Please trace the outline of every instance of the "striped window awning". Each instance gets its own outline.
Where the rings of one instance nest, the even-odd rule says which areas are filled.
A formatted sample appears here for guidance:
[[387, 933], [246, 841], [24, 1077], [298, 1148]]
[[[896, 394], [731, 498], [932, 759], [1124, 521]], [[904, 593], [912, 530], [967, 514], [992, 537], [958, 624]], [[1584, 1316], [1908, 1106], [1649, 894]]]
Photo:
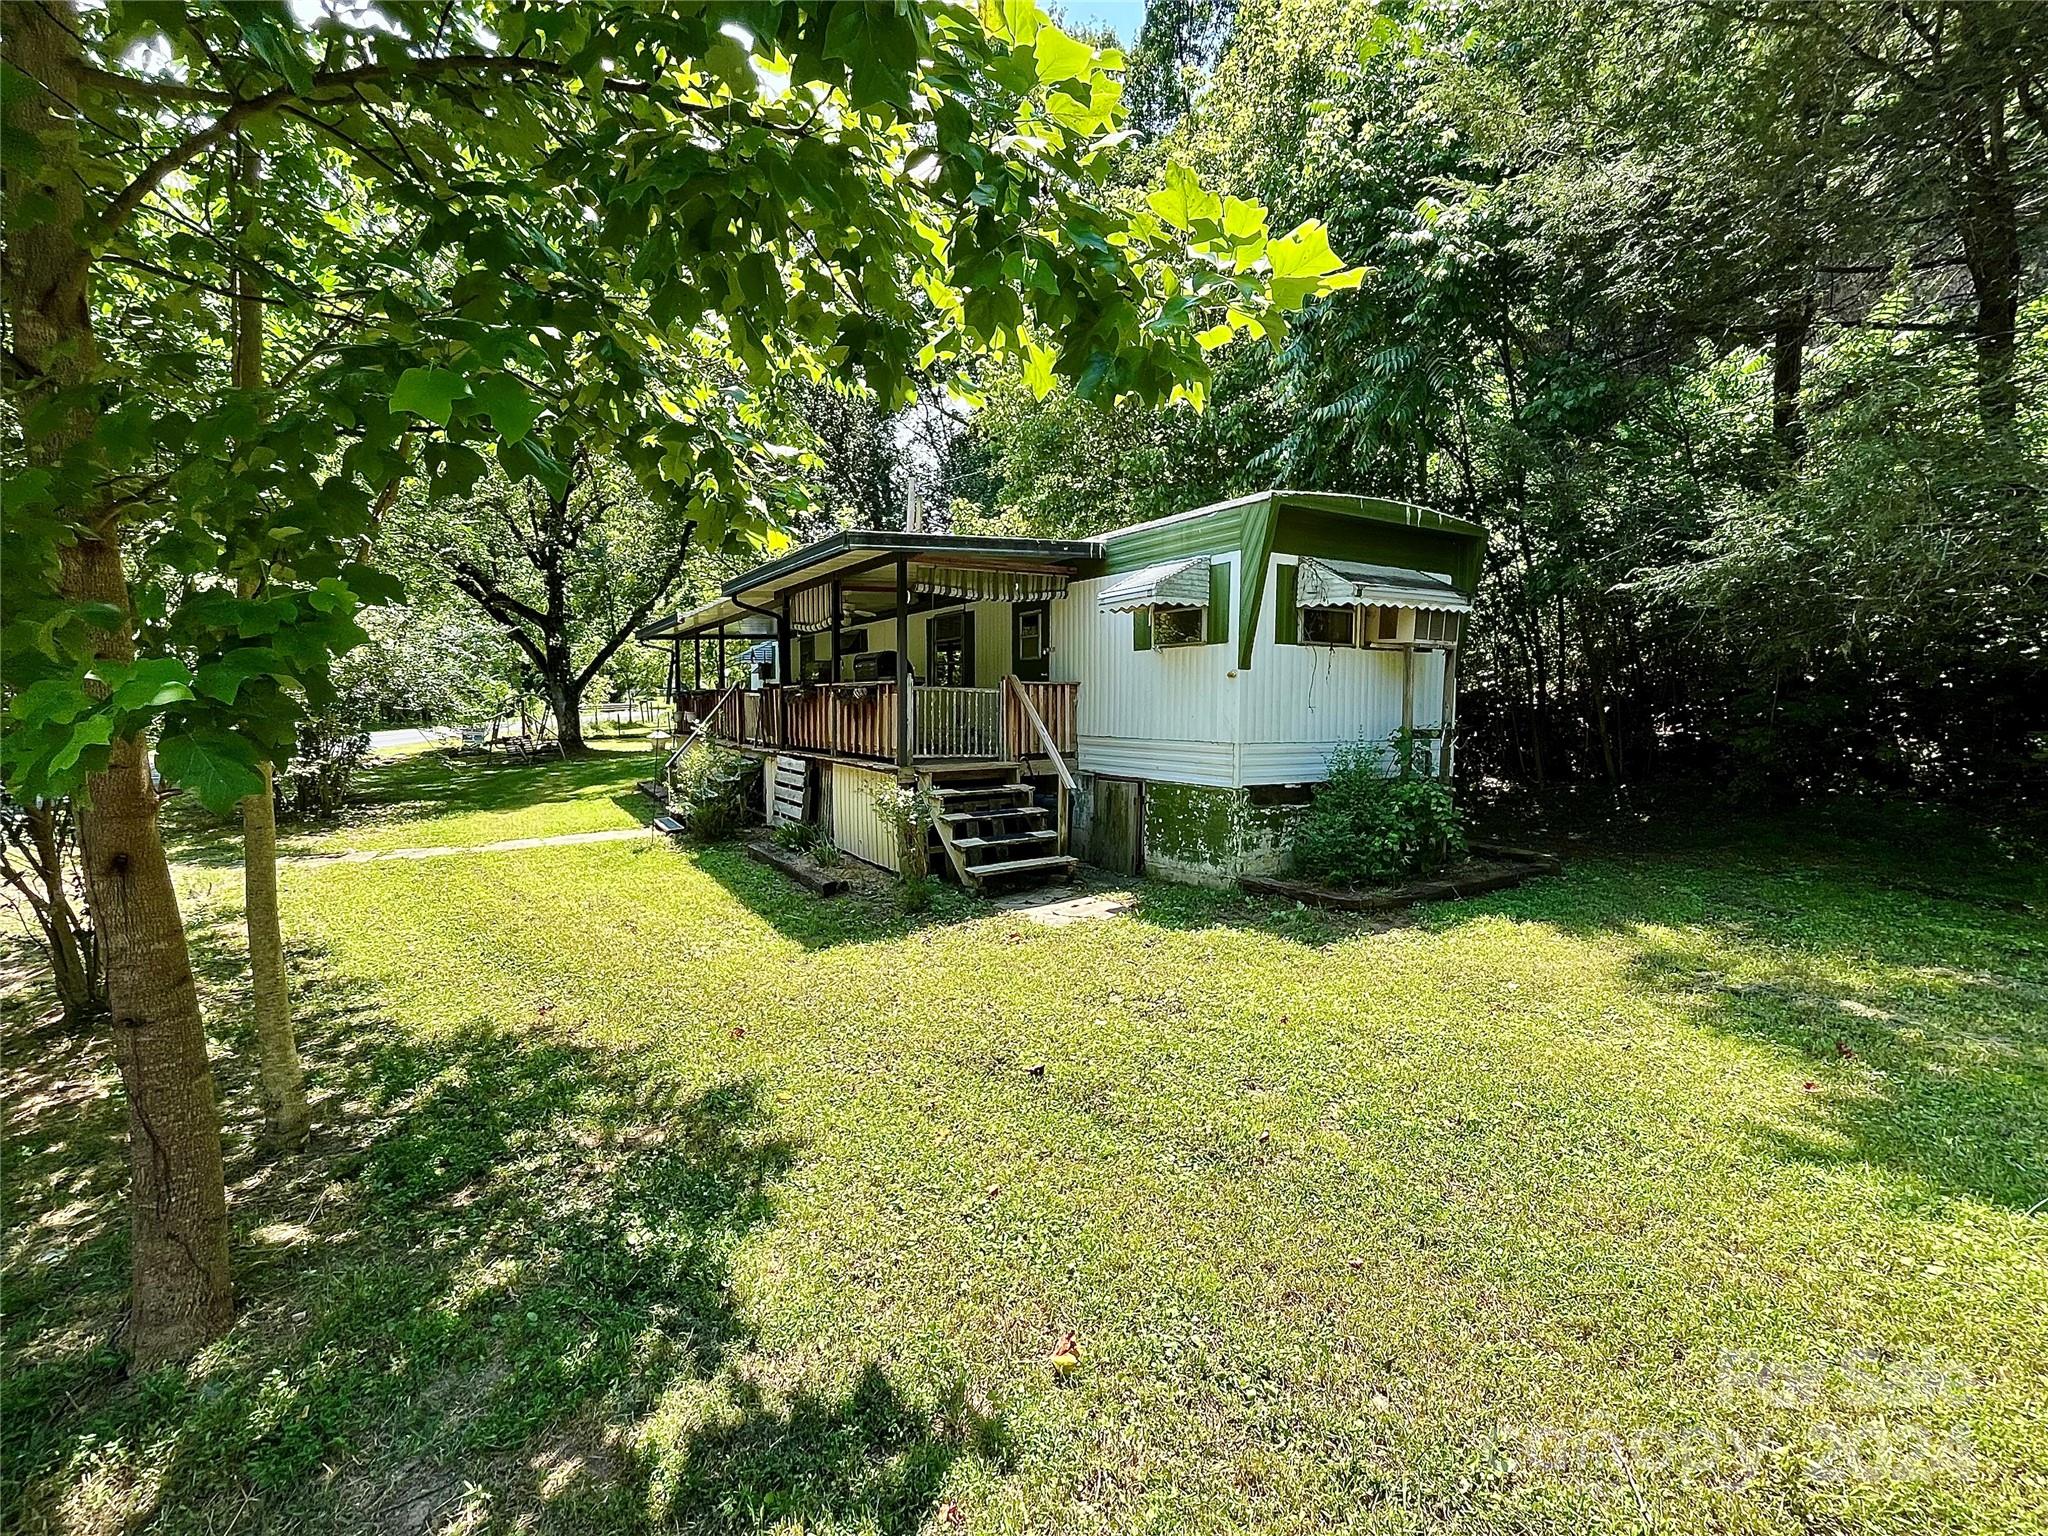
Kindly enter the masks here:
[[1062, 597], [1068, 588], [1068, 577], [1060, 571], [1018, 571], [959, 568], [929, 564], [911, 563], [907, 572], [910, 589], [918, 594], [976, 601], [1033, 602]]
[[1123, 611], [1161, 607], [1206, 607], [1209, 601], [1211, 556], [1201, 556], [1163, 563], [1117, 577], [1105, 584], [1098, 594], [1099, 609], [1104, 612]]
[[788, 607], [790, 628], [797, 633], [818, 633], [832, 628], [834, 620], [832, 587], [830, 583], [820, 583], [800, 589], [790, 595]]
[[1423, 570], [1304, 557], [1298, 564], [1294, 599], [1298, 608], [1384, 606], [1469, 614], [1472, 601], [1457, 590], [1449, 576]]

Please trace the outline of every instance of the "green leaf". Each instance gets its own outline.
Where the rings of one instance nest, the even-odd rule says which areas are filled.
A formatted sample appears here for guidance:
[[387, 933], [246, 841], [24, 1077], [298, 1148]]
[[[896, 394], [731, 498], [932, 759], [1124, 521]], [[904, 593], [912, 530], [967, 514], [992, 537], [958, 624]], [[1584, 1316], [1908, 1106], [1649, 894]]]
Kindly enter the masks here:
[[1094, 50], [1087, 44], [1072, 38], [1055, 26], [1048, 24], [1040, 27], [1033, 44], [1039, 83], [1047, 85], [1067, 80], [1087, 79], [1094, 65]]
[[1309, 220], [1298, 226], [1292, 233], [1268, 242], [1267, 256], [1271, 271], [1274, 304], [1284, 310], [1296, 310], [1309, 296], [1322, 290], [1324, 278], [1339, 271], [1343, 264], [1331, 248], [1326, 227], [1319, 220]]
[[454, 401], [468, 394], [467, 384], [461, 375], [445, 369], [416, 367], [407, 369], [401, 376], [390, 397], [390, 409], [395, 412], [409, 412], [423, 417], [442, 427], [448, 426]]
[[567, 470], [544, 448], [528, 437], [500, 445], [498, 457], [505, 471], [512, 479], [531, 478], [552, 496], [560, 496], [568, 485]]
[[478, 409], [489, 415], [493, 426], [505, 442], [516, 442], [525, 437], [540, 414], [541, 408], [521, 380], [508, 375], [497, 375], [477, 381], [470, 390], [470, 398]]
[[312, 71], [296, 40], [296, 29], [282, 6], [254, 3], [250, 0], [241, 4], [224, 8], [226, 15], [232, 17], [250, 51], [263, 63], [285, 79], [296, 92], [303, 93], [310, 89]]
[[1167, 166], [1163, 188], [1150, 194], [1146, 203], [1161, 218], [1176, 229], [1187, 231], [1198, 220], [1215, 220], [1222, 215], [1222, 201], [1217, 195], [1205, 190], [1192, 170], [1178, 163]]
[[269, 647], [240, 647], [200, 666], [194, 682], [199, 693], [225, 704], [232, 704], [243, 684], [251, 677], [267, 675], [288, 679], [294, 674], [277, 651]]
[[106, 678], [112, 690], [108, 702], [115, 709], [121, 711], [155, 710], [170, 704], [191, 699], [190, 675], [183, 660], [175, 657], [160, 657], [136, 661], [118, 681], [110, 674]]
[[230, 813], [240, 800], [263, 789], [259, 754], [247, 740], [227, 730], [210, 725], [166, 731], [157, 749], [157, 767], [167, 781], [191, 790], [209, 810], [221, 815]]
[[103, 711], [86, 718], [72, 727], [64, 744], [55, 751], [44, 770], [53, 779], [66, 774], [89, 749], [107, 746], [111, 742], [115, 721], [114, 713]]
[[981, 0], [980, 19], [987, 32], [999, 40], [1019, 46], [1032, 43], [1044, 22], [1043, 14], [1034, 0]]

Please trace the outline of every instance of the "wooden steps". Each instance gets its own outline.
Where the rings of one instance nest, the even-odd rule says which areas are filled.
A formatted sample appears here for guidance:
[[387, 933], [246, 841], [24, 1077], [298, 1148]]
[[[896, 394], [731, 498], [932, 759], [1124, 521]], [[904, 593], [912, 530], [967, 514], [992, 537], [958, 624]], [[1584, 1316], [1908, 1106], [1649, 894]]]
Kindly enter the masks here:
[[991, 883], [1028, 883], [1034, 880], [1071, 878], [1078, 862], [1062, 848], [1062, 830], [1052, 823], [1052, 813], [1037, 803], [1032, 787], [1024, 782], [1017, 764], [992, 765], [974, 779], [952, 778], [936, 783], [927, 775], [923, 783], [936, 806], [935, 828], [957, 878], [969, 890], [982, 891]]

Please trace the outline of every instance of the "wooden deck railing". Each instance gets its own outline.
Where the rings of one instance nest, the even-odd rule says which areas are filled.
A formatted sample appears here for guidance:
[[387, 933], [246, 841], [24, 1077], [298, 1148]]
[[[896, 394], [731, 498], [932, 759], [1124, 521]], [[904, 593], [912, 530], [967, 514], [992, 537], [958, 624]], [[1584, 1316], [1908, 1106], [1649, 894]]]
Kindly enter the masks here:
[[[889, 762], [895, 760], [898, 723], [897, 682], [879, 681], [730, 690], [686, 690], [678, 700], [680, 728], [710, 717], [709, 736], [731, 745]], [[1059, 752], [1075, 752], [1077, 683], [1022, 682], [1011, 677], [999, 689], [911, 685], [912, 738], [914, 759], [1014, 759], [1043, 756], [1043, 741], [1023, 705], [1027, 698]]]

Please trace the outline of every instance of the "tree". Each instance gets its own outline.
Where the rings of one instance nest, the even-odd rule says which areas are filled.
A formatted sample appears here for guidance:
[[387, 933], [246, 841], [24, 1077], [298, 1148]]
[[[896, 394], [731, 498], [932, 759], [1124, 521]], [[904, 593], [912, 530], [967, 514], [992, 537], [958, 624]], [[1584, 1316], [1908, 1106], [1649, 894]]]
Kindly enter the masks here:
[[66, 802], [39, 802], [23, 805], [0, 796], [0, 880], [7, 888], [4, 898], [36, 933], [49, 964], [65, 1025], [77, 1029], [103, 1021], [108, 1009], [102, 949], [86, 903], [73, 808]]
[[672, 596], [690, 553], [694, 522], [672, 503], [652, 501], [616, 466], [579, 449], [565, 455], [566, 475], [558, 490], [489, 475], [466, 496], [424, 504], [394, 532], [395, 551], [443, 571], [451, 589], [473, 603], [529, 659], [553, 714], [564, 750], [583, 746], [581, 716], [584, 693], [652, 611]]
[[[1047, 25], [1033, 6], [765, 5], [746, 9], [390, 0], [372, 13], [322, 13], [304, 30], [277, 4], [183, 11], [119, 0], [87, 10], [51, 0], [10, 11], [5, 46], [8, 384], [20, 438], [9, 450], [6, 514], [7, 784], [20, 795], [78, 794], [88, 893], [105, 946], [117, 1055], [130, 1108], [133, 1350], [138, 1365], [180, 1356], [221, 1332], [232, 1316], [218, 1119], [199, 1008], [144, 759], [153, 732], [161, 771], [223, 812], [262, 788], [261, 765], [290, 752], [300, 716], [332, 694], [332, 659], [363, 639], [354, 614], [397, 593], [363, 558], [402, 486], [461, 497], [490, 469], [565, 497], [564, 444], [615, 458], [721, 545], [776, 533], [782, 455], [761, 435], [751, 397], [789, 376], [856, 378], [892, 411], [908, 403], [911, 372], [988, 353], [1020, 357], [1035, 389], [1065, 378], [1091, 399], [1206, 392], [1205, 351], [1355, 276], [1316, 227], [1269, 238], [1262, 209], [1218, 198], [1181, 170], [1140, 210], [1115, 207], [1099, 192], [1122, 112], [1119, 61]], [[258, 387], [233, 388], [228, 364], [239, 273], [258, 269], [274, 361]], [[255, 223], [245, 241], [222, 196], [243, 132], [266, 158]], [[678, 376], [678, 363], [710, 352], [737, 383]]]

